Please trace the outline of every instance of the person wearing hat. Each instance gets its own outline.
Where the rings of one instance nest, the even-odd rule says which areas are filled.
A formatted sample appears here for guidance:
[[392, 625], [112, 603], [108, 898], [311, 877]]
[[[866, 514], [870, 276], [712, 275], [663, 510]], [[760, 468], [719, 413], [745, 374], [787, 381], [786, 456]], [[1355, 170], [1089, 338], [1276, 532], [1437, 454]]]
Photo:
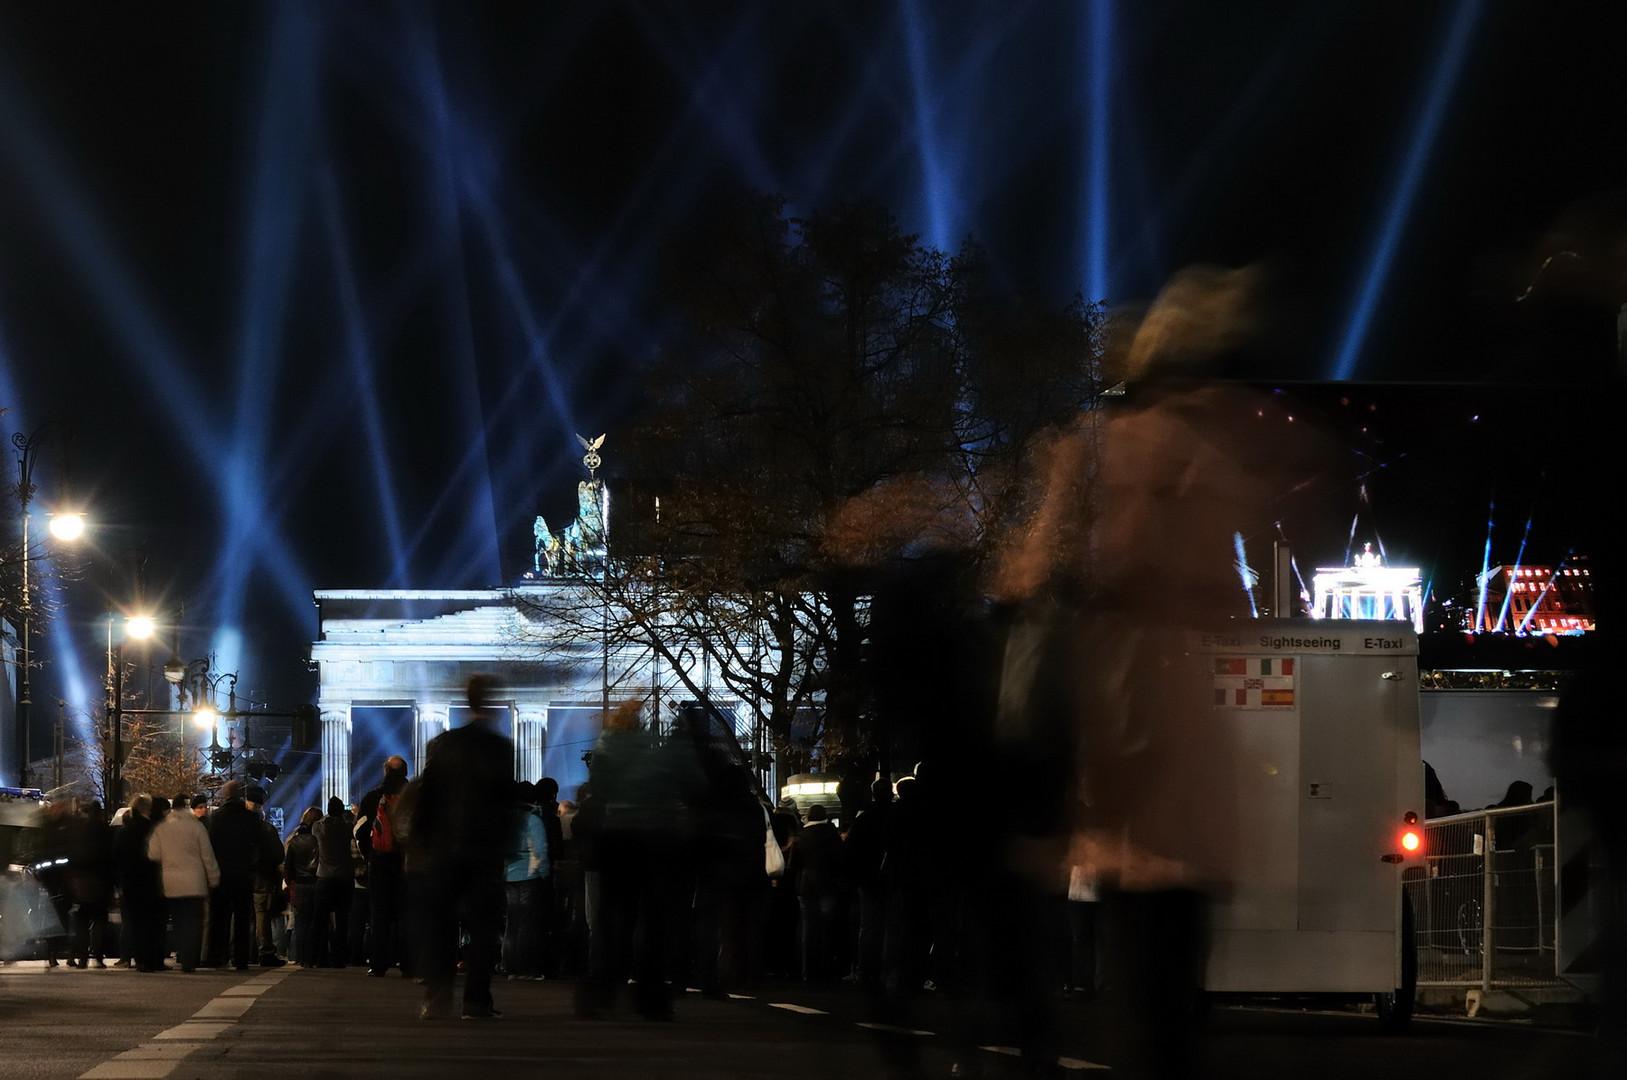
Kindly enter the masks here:
[[276, 968], [287, 963], [279, 956], [273, 931], [273, 920], [286, 911], [286, 899], [282, 887], [283, 844], [276, 828], [262, 816], [267, 796], [263, 787], [251, 784], [245, 789], [245, 804], [257, 819], [258, 833], [253, 880], [255, 943], [259, 966]]
[[220, 881], [213, 894], [209, 922], [209, 941], [205, 956], [217, 961], [225, 961], [229, 942], [231, 964], [238, 971], [247, 971], [254, 954], [255, 933], [254, 882], [261, 844], [260, 816], [246, 805], [242, 786], [238, 780], [229, 780], [219, 791], [219, 804], [208, 819], [209, 837], [220, 872]]

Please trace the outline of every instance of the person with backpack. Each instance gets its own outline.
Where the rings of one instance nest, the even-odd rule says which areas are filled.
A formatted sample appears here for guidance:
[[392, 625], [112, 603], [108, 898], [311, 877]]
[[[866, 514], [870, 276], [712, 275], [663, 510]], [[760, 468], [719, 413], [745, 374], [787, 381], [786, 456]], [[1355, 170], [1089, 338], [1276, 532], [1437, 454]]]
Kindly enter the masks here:
[[293, 933], [293, 952], [295, 961], [302, 969], [316, 966], [319, 956], [315, 921], [318, 856], [317, 842], [312, 830], [322, 817], [321, 809], [311, 805], [302, 813], [295, 831], [285, 844], [284, 863], [284, 879], [289, 889], [294, 914]]
[[544, 824], [536, 809], [536, 788], [528, 782], [516, 781], [514, 787], [514, 804], [509, 828], [511, 837], [505, 863], [506, 920], [501, 955], [504, 970], [510, 979], [533, 980], [541, 976], [539, 943], [548, 893], [543, 889], [552, 871]]
[[404, 914], [405, 884], [402, 848], [406, 828], [400, 799], [408, 784], [408, 768], [406, 760], [399, 755], [387, 758], [383, 766], [383, 783], [366, 794], [358, 805], [359, 823], [356, 835], [359, 847], [366, 860], [370, 911], [366, 945], [367, 975], [383, 978], [392, 966], [400, 965], [404, 976], [412, 977], [412, 965], [406, 943]]
[[341, 969], [350, 960], [347, 952], [350, 909], [354, 900], [356, 861], [354, 823], [343, 801], [337, 796], [329, 796], [327, 813], [312, 829], [318, 847], [316, 930], [320, 942], [317, 963]]

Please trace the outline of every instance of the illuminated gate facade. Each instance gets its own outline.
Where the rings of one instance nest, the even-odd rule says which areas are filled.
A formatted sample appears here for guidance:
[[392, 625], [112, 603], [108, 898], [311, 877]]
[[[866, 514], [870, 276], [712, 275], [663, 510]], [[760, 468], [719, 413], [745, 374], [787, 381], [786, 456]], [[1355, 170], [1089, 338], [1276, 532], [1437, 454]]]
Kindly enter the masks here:
[[[563, 581], [505, 589], [429, 591], [417, 590], [340, 590], [316, 592], [321, 634], [310, 653], [318, 671], [322, 801], [336, 795], [348, 804], [378, 782], [384, 757], [396, 751], [409, 759], [412, 776], [420, 773], [428, 741], [464, 720], [467, 681], [475, 674], [493, 674], [501, 685], [508, 715], [500, 727], [515, 741], [515, 779], [535, 780], [548, 774], [561, 782], [561, 798], [571, 798], [587, 771], [580, 754], [592, 747], [604, 709], [629, 700], [641, 701], [659, 723], [662, 710], [673, 708], [677, 679], [652, 663], [648, 650], [606, 649], [594, 642], [554, 642], [521, 612], [537, 606], [527, 594], [575, 587]], [[738, 735], [741, 709], [732, 713]], [[355, 760], [357, 753], [377, 760]]]

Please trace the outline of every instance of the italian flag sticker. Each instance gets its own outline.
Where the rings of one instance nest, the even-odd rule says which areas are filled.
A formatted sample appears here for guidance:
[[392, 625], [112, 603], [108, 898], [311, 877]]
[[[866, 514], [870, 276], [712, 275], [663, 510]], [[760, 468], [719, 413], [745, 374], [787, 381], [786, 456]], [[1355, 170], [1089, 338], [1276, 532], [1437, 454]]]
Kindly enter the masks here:
[[1214, 661], [1214, 705], [1221, 708], [1262, 709], [1292, 709], [1295, 704], [1295, 660], [1291, 657], [1217, 657]]

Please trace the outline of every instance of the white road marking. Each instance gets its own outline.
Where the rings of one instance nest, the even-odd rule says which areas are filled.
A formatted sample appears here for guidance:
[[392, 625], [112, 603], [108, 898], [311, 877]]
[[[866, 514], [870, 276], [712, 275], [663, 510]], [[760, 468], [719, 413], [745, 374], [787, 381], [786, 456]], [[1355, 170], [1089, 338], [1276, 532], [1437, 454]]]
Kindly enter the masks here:
[[273, 984], [267, 983], [256, 985], [254, 981], [237, 986], [230, 987], [222, 991], [220, 997], [237, 997], [244, 996], [255, 997], [269, 990]]
[[122, 1060], [178, 1060], [205, 1044], [199, 1043], [171, 1042], [161, 1043], [153, 1042], [119, 1053], [116, 1058]]
[[288, 973], [283, 969], [223, 989], [221, 993], [180, 1024], [155, 1035], [153, 1040], [121, 1053], [81, 1074], [80, 1080], [158, 1080], [169, 1075], [187, 1055], [235, 1026], [236, 1021], [254, 1004], [258, 997]]
[[1058, 1065], [1063, 1068], [1071, 1070], [1098, 1069], [1111, 1070], [1110, 1066], [1081, 1059], [1072, 1058], [1063, 1056], [1058, 1058]]
[[[1080, 1059], [1065, 1057], [1058, 1057], [1057, 1062], [1058, 1066], [1069, 1070], [1102, 1069], [1111, 1070], [1109, 1066]], [[981, 1050], [1019, 1058], [1022, 1052], [1017, 1048], [1001, 1046], [982, 1046]]]
[[859, 1022], [855, 1025], [864, 1029], [886, 1033], [919, 1036], [935, 1036], [934, 1032], [924, 1030], [910, 1029], [890, 1024], [873, 1022]]
[[158, 1080], [169, 1075], [176, 1067], [179, 1062], [175, 1060], [163, 1061], [123, 1060], [116, 1058], [94, 1067], [81, 1075], [81, 1080]]
[[[855, 1022], [857, 1027], [878, 1032], [923, 1037], [935, 1037], [935, 1032], [908, 1028], [876, 1022]], [[1059, 1056], [1056, 1064], [1063, 1069], [1075, 1071], [1091, 1069], [1111, 1070], [1111, 1066], [1093, 1062], [1083, 1059]], [[791, 1003], [779, 1002], [769, 1002], [769, 1007], [787, 1010], [798, 1014], [822, 1016], [831, 1014], [825, 1011]], [[984, 1051], [1020, 1058], [1022, 1052], [1017, 1048], [1004, 1046], [982, 1046]]]
[[154, 1040], [190, 1040], [194, 1041], [214, 1039], [234, 1026], [234, 1021], [220, 1021], [214, 1022], [206, 1021], [188, 1020], [173, 1028], [164, 1031], [154, 1036]]
[[212, 1020], [237, 1019], [253, 1005], [256, 999], [252, 997], [228, 997], [222, 996], [209, 1001], [193, 1015], [192, 1020]]

